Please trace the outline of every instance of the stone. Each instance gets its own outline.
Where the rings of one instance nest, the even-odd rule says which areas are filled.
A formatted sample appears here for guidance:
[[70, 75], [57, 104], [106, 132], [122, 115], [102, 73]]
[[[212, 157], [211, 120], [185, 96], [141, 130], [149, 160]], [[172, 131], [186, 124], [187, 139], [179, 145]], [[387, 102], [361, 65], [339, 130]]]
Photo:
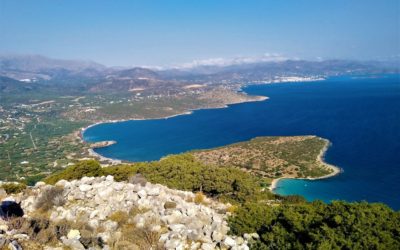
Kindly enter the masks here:
[[176, 208], [177, 205], [176, 202], [168, 201], [167, 200], [164, 204], [164, 208], [167, 209], [172, 209]]
[[164, 245], [166, 249], [182, 249], [182, 250], [184, 249], [184, 245], [182, 241], [178, 239], [170, 239], [166, 241]]
[[26, 234], [14, 234], [13, 237], [15, 240], [28, 240], [30, 237]]
[[147, 195], [150, 196], [158, 196], [160, 193], [160, 188], [156, 187], [152, 187], [154, 188], [150, 188], [147, 192]]
[[72, 229], [68, 232], [67, 237], [67, 239], [77, 239], [79, 240], [81, 236], [80, 233], [80, 231], [78, 230]]
[[114, 191], [114, 189], [110, 187], [107, 187], [103, 189], [98, 192], [98, 196], [104, 200], [108, 200], [110, 196], [111, 196]]
[[219, 231], [213, 231], [212, 234], [212, 240], [217, 242], [221, 242], [224, 236], [224, 234]]
[[162, 243], [166, 242], [169, 238], [169, 233], [164, 233], [163, 235], [162, 233], [159, 239], [159, 242], [163, 242]]
[[119, 191], [121, 191], [125, 186], [125, 184], [123, 183], [118, 182], [113, 185], [114, 190]]
[[86, 192], [92, 189], [92, 186], [87, 184], [83, 184], [79, 186], [80, 191], [85, 192]]
[[68, 239], [64, 237], [61, 237], [61, 240], [63, 244], [75, 250], [83, 250], [85, 249], [83, 245], [81, 244], [79, 240], [74, 238], [75, 239]]
[[236, 240], [235, 239], [237, 245], [241, 245], [244, 244], [244, 239], [241, 237], [237, 237]]
[[92, 220], [89, 220], [88, 224], [91, 228], [95, 228], [99, 227], [99, 221], [95, 219], [90, 219]]
[[118, 225], [118, 223], [113, 221], [108, 220], [108, 221], [105, 222], [101, 225], [103, 226], [105, 231], [112, 232], [113, 232], [117, 229]]
[[67, 181], [62, 179], [63, 180], [60, 180], [54, 185], [59, 186], [66, 187], [68, 182], [69, 186], [71, 184]]
[[172, 231], [177, 232], [181, 232], [186, 229], [186, 226], [182, 224], [171, 224], [173, 225], [169, 225], [169, 229]]
[[142, 189], [143, 190], [141, 190], [138, 192], [137, 193], [142, 200], [143, 197], [143, 199], [147, 197], [147, 192], [146, 191]]
[[113, 182], [114, 181], [114, 177], [110, 175], [109, 174], [106, 178], [106, 181]]
[[259, 239], [261, 237], [256, 233], [252, 233], [250, 234], [251, 238], [255, 239]]
[[215, 249], [215, 245], [211, 243], [204, 243], [201, 245], [201, 249], [204, 250], [213, 250]]
[[232, 238], [228, 236], [227, 236], [223, 242], [224, 244], [225, 245], [229, 247], [233, 247], [236, 246], [236, 241]]
[[8, 227], [9, 229], [8, 225], [4, 224], [1, 224], [0, 227], [0, 231], [4, 231], [4, 232], [8, 231]]
[[8, 248], [11, 250], [22, 250], [22, 248], [19, 244], [18, 241], [14, 240], [13, 241], [9, 243]]

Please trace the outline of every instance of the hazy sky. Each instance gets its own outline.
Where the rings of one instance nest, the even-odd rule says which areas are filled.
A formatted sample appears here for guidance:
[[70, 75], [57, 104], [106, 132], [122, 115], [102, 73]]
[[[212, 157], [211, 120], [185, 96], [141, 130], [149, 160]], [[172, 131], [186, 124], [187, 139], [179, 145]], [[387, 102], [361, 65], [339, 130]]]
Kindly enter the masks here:
[[56, 58], [79, 59], [90, 59], [108, 65], [171, 65], [211, 58], [231, 58], [239, 56], [258, 56], [268, 53], [277, 53], [283, 56], [310, 59], [322, 58], [373, 59], [389, 58], [400, 54], [400, 0], [270, 0], [148, 0], [136, 1], [64, 0], [25, 0], [0, 0], [0, 53], [39, 54]]

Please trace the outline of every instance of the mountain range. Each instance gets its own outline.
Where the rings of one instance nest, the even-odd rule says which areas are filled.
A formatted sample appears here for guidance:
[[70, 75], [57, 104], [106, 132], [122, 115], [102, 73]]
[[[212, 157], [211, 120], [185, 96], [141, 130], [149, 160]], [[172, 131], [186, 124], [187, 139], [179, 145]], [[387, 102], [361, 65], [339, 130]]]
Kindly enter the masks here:
[[139, 88], [155, 90], [156, 89], [172, 89], [176, 87], [197, 83], [205, 84], [236, 83], [245, 83], [257, 81], [268, 81], [277, 77], [288, 76], [326, 76], [352, 74], [398, 73], [400, 69], [400, 64], [396, 61], [387, 62], [375, 61], [331, 60], [321, 61], [289, 60], [250, 62], [237, 63], [232, 65], [198, 65], [194, 67], [186, 68], [154, 69], [138, 67], [128, 68], [107, 67], [98, 63], [90, 61], [68, 60], [53, 59], [38, 55], [2, 55], [0, 59], [0, 91], [22, 90], [35, 88], [35, 85], [46, 85], [61, 88], [73, 86], [78, 86], [80, 90], [85, 90], [95, 92], [110, 91], [114, 92], [127, 91]]

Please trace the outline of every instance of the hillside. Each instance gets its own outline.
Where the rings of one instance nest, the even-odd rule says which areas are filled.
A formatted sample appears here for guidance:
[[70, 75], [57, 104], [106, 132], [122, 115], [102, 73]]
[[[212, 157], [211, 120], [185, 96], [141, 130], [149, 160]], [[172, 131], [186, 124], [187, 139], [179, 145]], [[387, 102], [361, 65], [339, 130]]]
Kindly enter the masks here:
[[335, 167], [329, 165], [323, 162], [322, 159], [324, 153], [329, 144], [327, 140], [314, 136], [294, 136], [292, 137], [260, 137], [247, 141], [233, 144], [217, 148], [197, 151], [192, 152], [196, 159], [206, 164], [210, 164], [220, 166], [234, 166], [258, 175], [264, 177], [272, 179], [279, 178], [316, 178], [331, 174], [338, 171]]
[[94, 161], [82, 161], [60, 172], [50, 176], [32, 187], [14, 183], [0, 183], [0, 248], [19, 249], [142, 249], [200, 249], [204, 250], [221, 249], [367, 249], [395, 249], [400, 243], [400, 213], [394, 211], [382, 204], [336, 202], [325, 204], [319, 201], [310, 203], [297, 196], [282, 197], [271, 194], [268, 190], [262, 189], [257, 178], [236, 168], [209, 166], [198, 162], [189, 155], [167, 157], [159, 162], [124, 165], [102, 168]]

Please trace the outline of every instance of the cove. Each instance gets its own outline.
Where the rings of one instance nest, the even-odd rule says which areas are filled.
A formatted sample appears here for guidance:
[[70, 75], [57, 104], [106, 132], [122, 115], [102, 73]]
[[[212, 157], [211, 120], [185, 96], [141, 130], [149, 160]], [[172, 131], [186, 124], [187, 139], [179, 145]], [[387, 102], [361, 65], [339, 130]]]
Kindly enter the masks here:
[[339, 77], [330, 78], [325, 81], [263, 85], [251, 85], [243, 90], [251, 95], [262, 95], [271, 98], [265, 101], [236, 104], [223, 109], [210, 109], [194, 111], [192, 115], [184, 115], [166, 119], [144, 120], [101, 124], [88, 128], [83, 135], [84, 140], [91, 142], [107, 140], [118, 141], [113, 146], [96, 149], [96, 152], [106, 157], [131, 161], [144, 161], [157, 160], [166, 155], [184, 152], [189, 150], [210, 148], [250, 139], [258, 136], [315, 135], [331, 140], [332, 144], [324, 158], [328, 163], [338, 166], [345, 171], [340, 175], [327, 179], [313, 181], [284, 179], [279, 182], [275, 191], [280, 194], [297, 194], [305, 196], [308, 200], [321, 199], [325, 201], [337, 200], [383, 202], [395, 209], [400, 209], [400, 159], [399, 155], [400, 149], [400, 75], [380, 75], [379, 76]]

